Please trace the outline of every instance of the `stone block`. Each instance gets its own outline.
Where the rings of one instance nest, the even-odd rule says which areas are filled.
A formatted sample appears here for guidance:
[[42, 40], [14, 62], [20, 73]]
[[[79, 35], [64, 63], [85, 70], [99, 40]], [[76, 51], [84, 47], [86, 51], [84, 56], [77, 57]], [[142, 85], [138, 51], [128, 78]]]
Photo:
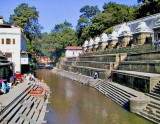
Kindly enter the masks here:
[[141, 111], [145, 108], [146, 108], [146, 107], [148, 104], [149, 100], [145, 97], [133, 97], [129, 99], [129, 104], [130, 112], [135, 113], [137, 113]]

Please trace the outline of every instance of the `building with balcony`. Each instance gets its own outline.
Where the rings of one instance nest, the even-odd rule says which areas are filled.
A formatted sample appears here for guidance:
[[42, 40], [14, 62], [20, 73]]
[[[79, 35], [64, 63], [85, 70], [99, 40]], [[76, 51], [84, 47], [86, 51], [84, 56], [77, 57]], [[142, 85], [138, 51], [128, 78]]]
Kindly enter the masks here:
[[12, 26], [8, 24], [4, 24], [3, 22], [3, 18], [4, 17], [0, 16], [0, 49], [6, 57], [7, 57], [10, 62], [12, 62], [13, 67], [13, 71], [14, 73], [23, 71], [22, 70], [22, 68], [26, 67], [26, 64], [28, 68], [29, 67], [30, 61], [29, 56], [27, 50], [27, 44], [26, 37], [23, 32], [23, 29], [18, 26]]

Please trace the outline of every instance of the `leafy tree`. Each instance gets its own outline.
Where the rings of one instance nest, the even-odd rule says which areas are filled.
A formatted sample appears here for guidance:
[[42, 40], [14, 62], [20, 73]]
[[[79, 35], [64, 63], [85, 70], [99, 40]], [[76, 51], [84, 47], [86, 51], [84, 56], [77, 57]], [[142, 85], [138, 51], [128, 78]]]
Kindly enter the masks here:
[[86, 39], [88, 38], [85, 36], [89, 36], [91, 34], [85, 34], [85, 32], [88, 33], [89, 33], [89, 32], [88, 28], [90, 27], [89, 24], [90, 26], [92, 22], [91, 19], [100, 12], [100, 11], [97, 6], [91, 6], [85, 5], [87, 6], [82, 7], [80, 10], [81, 13], [80, 18], [78, 21], [77, 28], [76, 26], [79, 40], [79, 42], [78, 44], [82, 44], [82, 42]]
[[135, 11], [133, 7], [130, 7], [126, 5], [117, 4], [113, 2], [108, 2], [110, 3], [105, 4], [107, 3], [104, 4], [103, 9], [104, 9], [103, 13], [105, 13], [105, 14], [110, 16], [111, 17], [110, 19], [110, 23], [108, 19], [108, 22], [111, 24], [108, 26], [112, 27], [111, 26], [125, 22], [127, 22], [131, 20], [134, 20], [135, 18], [134, 11]]
[[53, 30], [51, 31], [54, 32], [59, 32], [63, 30], [63, 29], [67, 27], [68, 28], [72, 28], [72, 24], [66, 21], [65, 22], [60, 24], [56, 24]]
[[158, 13], [160, 13], [160, 8], [159, 10], [160, 6], [160, 1], [158, 0], [138, 0], [139, 3], [143, 3], [138, 7], [137, 12], [137, 18], [139, 18], [147, 16]]
[[38, 22], [39, 13], [36, 9], [35, 7], [29, 7], [28, 4], [24, 3], [20, 4], [15, 10], [14, 8], [14, 14], [9, 16], [11, 17], [10, 18], [9, 23], [15, 25], [17, 25], [24, 29], [24, 32], [29, 40], [32, 41], [34, 39], [35, 39], [36, 36], [40, 36], [42, 34], [40, 33], [42, 28]]

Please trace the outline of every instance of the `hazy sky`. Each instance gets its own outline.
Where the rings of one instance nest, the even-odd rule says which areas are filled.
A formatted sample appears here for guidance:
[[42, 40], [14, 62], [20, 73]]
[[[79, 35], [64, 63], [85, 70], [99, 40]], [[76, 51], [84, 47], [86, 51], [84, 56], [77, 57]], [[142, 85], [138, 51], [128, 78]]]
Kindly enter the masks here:
[[100, 10], [103, 10], [102, 5], [103, 7], [104, 3], [108, 3], [109, 1], [114, 2], [121, 4], [132, 5], [138, 5], [137, 0], [0, 0], [0, 15], [3, 16], [5, 21], [8, 21], [11, 14], [13, 14], [15, 8], [22, 3], [26, 3], [30, 5], [28, 6], [35, 6], [39, 12], [39, 23], [45, 28], [41, 31], [50, 33], [51, 29], [57, 24], [64, 22], [66, 20], [71, 23], [74, 27], [77, 25], [77, 21], [79, 18], [80, 14], [79, 10], [86, 5], [93, 5], [93, 6], [97, 5]]

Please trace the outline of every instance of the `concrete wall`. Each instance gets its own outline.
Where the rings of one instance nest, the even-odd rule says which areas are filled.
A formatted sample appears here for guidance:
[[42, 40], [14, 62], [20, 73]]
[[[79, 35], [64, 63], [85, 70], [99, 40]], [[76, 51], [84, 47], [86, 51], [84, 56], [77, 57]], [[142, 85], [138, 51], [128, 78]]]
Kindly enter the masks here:
[[84, 57], [80, 57], [80, 61], [91, 61], [104, 62], [118, 62], [119, 60], [119, 55], [117, 54], [111, 55], [107, 54], [109, 55], [100, 55], [92, 56]]
[[132, 61], [134, 62], [128, 61], [130, 62], [121, 62], [119, 65], [119, 70], [124, 70], [133, 71], [144, 72], [155, 73], [159, 73], [160, 75], [160, 61]]
[[127, 61], [135, 61], [148, 60], [160, 60], [160, 54], [159, 56], [160, 52], [160, 51], [149, 51], [151, 52], [146, 52], [138, 53], [128, 54], [127, 57]]
[[131, 88], [141, 92], [148, 93], [150, 90], [150, 78], [142, 78], [130, 75], [129, 74], [127, 75], [120, 73], [118, 73], [114, 72], [113, 77], [113, 81], [120, 84]]

